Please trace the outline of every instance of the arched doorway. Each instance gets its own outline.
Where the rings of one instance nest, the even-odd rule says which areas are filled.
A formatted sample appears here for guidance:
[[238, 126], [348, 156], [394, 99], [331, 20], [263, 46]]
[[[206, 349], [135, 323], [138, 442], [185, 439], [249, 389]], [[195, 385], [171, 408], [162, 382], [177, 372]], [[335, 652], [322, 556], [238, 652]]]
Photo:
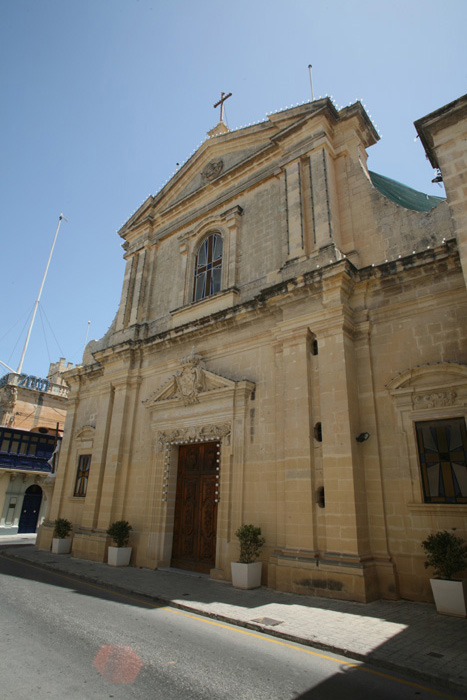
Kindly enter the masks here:
[[22, 510], [18, 526], [18, 533], [35, 533], [42, 499], [42, 489], [37, 485], [33, 485], [28, 487], [24, 495]]

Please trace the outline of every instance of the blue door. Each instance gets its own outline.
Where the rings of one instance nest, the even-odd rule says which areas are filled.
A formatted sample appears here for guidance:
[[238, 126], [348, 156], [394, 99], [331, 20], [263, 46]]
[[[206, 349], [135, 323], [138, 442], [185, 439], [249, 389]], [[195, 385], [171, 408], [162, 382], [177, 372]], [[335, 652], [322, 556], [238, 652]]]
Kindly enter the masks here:
[[42, 499], [42, 490], [38, 485], [33, 485], [28, 488], [25, 493], [23, 503], [21, 514], [18, 526], [18, 533], [35, 533]]

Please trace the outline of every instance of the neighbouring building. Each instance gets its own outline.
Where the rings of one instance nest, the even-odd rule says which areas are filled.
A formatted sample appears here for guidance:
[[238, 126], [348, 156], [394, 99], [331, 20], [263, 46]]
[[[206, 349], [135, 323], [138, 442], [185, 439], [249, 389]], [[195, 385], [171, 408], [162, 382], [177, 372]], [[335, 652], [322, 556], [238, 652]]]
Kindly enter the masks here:
[[62, 376], [63, 372], [72, 368], [62, 357], [58, 363], [51, 363], [47, 378], [41, 378], [30, 375], [13, 373], [6, 374], [0, 380], [0, 535], [35, 532], [38, 524], [44, 519], [50, 500], [55, 472], [55, 464], [65, 422], [68, 387]]
[[55, 517], [66, 517], [74, 524], [73, 555], [104, 562], [108, 543], [106, 530], [115, 519], [132, 523], [133, 564], [144, 567], [172, 566], [207, 572], [215, 579], [230, 580], [230, 562], [238, 556], [235, 530], [244, 522], [260, 526], [267, 541], [262, 553], [264, 585], [285, 591], [364, 601], [382, 598], [431, 599], [421, 542], [430, 532], [450, 527], [467, 537], [467, 407], [467, 299], [465, 274], [467, 253], [466, 174], [466, 96], [416, 123], [431, 161], [445, 176], [447, 200], [422, 194], [367, 169], [368, 149], [379, 141], [376, 130], [360, 102], [338, 110], [327, 97], [271, 115], [265, 122], [230, 132], [222, 121], [158, 194], [149, 197], [121, 229], [126, 265], [120, 307], [106, 336], [87, 345], [82, 366], [66, 373], [71, 395], [49, 520], [41, 528], [38, 547], [49, 549]]

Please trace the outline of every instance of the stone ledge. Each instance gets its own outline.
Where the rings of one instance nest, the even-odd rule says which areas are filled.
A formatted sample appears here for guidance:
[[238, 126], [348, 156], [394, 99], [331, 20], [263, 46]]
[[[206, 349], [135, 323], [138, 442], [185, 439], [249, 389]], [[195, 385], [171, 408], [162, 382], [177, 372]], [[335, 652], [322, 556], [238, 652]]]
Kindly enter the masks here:
[[219, 311], [233, 307], [237, 301], [239, 294], [238, 289], [232, 288], [214, 295], [175, 310], [170, 311], [172, 318], [174, 327], [198, 320], [200, 318], [208, 316]]

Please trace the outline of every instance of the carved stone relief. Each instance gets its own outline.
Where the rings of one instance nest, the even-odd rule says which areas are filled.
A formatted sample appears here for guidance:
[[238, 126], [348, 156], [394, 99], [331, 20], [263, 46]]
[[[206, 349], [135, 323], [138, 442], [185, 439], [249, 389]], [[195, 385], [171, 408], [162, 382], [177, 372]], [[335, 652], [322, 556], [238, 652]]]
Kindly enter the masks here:
[[201, 174], [204, 181], [211, 181], [215, 179], [222, 172], [224, 165], [223, 161], [220, 159], [218, 160], [214, 160], [209, 163], [203, 170]]
[[198, 394], [203, 391], [205, 383], [203, 369], [201, 365], [202, 356], [195, 354], [193, 350], [190, 355], [180, 360], [180, 364], [182, 365], [182, 369], [177, 371], [174, 376], [179, 396], [183, 401], [185, 405], [190, 405], [199, 402]]
[[87, 424], [82, 426], [75, 431], [74, 438], [77, 439], [93, 439], [95, 432], [95, 426]]
[[434, 392], [423, 394], [414, 395], [413, 402], [414, 408], [429, 408], [450, 406], [454, 405], [457, 394], [455, 391], [442, 391], [438, 392]]
[[181, 369], [177, 370], [164, 385], [163, 385], [147, 399], [142, 402], [147, 408], [151, 409], [168, 400], [181, 400], [185, 406], [197, 404], [202, 396], [214, 390], [234, 390], [237, 383], [207, 370], [202, 361], [202, 356], [193, 351], [189, 355], [180, 359]]
[[157, 433], [157, 451], [160, 452], [164, 449], [164, 445], [168, 442], [177, 444], [195, 442], [204, 442], [212, 440], [225, 438], [228, 446], [230, 443], [231, 427], [229, 423], [218, 424], [210, 424], [199, 426], [192, 426], [179, 428], [167, 431], [161, 431]]

